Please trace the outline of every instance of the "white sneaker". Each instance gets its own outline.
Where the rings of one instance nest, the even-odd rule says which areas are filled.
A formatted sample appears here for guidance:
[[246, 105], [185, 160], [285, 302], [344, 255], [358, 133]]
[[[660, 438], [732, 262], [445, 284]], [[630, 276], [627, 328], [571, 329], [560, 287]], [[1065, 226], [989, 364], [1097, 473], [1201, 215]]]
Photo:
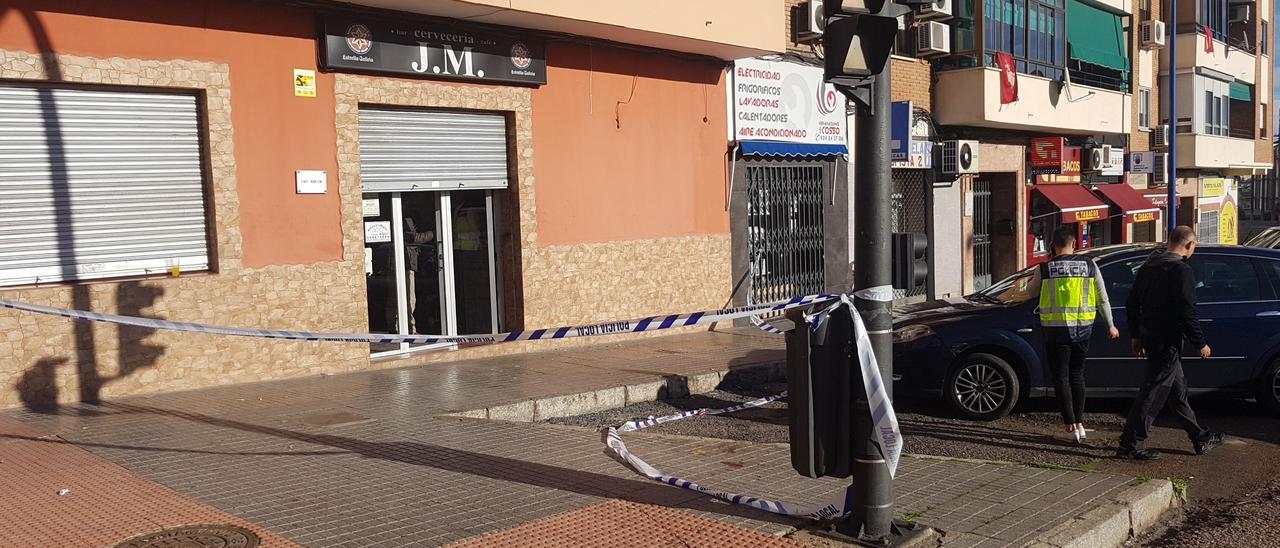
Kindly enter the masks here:
[[1087, 438], [1087, 432], [1092, 431], [1081, 427], [1076, 430], [1078, 440], [1082, 440]]

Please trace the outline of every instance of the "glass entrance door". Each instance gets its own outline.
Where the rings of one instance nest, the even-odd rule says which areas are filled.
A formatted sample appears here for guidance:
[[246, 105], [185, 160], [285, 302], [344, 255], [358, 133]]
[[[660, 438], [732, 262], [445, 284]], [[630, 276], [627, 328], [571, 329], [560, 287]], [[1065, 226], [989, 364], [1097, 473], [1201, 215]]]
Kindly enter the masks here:
[[[370, 331], [374, 333], [435, 335], [484, 334], [497, 332], [500, 328], [497, 310], [498, 296], [494, 233], [493, 195], [487, 189], [449, 192], [430, 191], [364, 194], [365, 263]], [[371, 344], [371, 352], [376, 356], [397, 354], [428, 348], [422, 345]]]

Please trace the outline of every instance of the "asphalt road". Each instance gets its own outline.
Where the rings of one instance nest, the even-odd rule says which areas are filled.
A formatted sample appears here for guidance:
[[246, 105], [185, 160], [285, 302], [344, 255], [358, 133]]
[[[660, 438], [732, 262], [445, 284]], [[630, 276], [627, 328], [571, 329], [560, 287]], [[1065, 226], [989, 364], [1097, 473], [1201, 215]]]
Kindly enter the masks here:
[[[909, 453], [1017, 462], [1040, 466], [1057, 466], [1125, 475], [1186, 480], [1189, 503], [1182, 516], [1168, 521], [1163, 528], [1151, 532], [1137, 544], [1156, 547], [1280, 546], [1280, 422], [1278, 418], [1264, 416], [1251, 402], [1207, 399], [1191, 401], [1203, 424], [1228, 435], [1227, 444], [1204, 456], [1196, 456], [1185, 434], [1173, 421], [1162, 418], [1155, 426], [1147, 446], [1162, 451], [1163, 459], [1145, 463], [1113, 459], [1129, 399], [1093, 399], [1087, 405], [1086, 427], [1095, 430], [1084, 445], [1067, 438], [1052, 400], [1031, 401], [1006, 418], [986, 423], [951, 418], [933, 401], [898, 401], [898, 416], [904, 437], [904, 450]], [[696, 417], [652, 428], [655, 432], [762, 442], [784, 443], [788, 442], [786, 400], [727, 416]], [[651, 402], [589, 415], [557, 419], [551, 422], [595, 427], [620, 424], [626, 420], [701, 408], [718, 408], [786, 390], [784, 383], [753, 386], [730, 386], [711, 393], [662, 402]]]

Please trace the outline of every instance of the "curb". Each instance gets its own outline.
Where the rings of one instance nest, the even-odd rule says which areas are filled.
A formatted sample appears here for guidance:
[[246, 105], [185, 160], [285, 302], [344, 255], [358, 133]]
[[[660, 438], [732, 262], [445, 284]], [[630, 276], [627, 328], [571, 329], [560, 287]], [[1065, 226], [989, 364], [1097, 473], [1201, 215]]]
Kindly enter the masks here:
[[549, 419], [587, 414], [624, 407], [632, 404], [678, 398], [689, 395], [711, 392], [727, 381], [753, 383], [786, 380], [786, 362], [770, 362], [686, 376], [680, 375], [670, 375], [661, 380], [638, 383], [564, 395], [553, 396], [449, 413], [444, 416], [523, 422], [537, 422]]
[[1023, 545], [1023, 548], [1089, 548], [1121, 546], [1155, 524], [1164, 513], [1181, 505], [1182, 501], [1176, 496], [1172, 482], [1168, 480], [1150, 480], [1123, 491], [1107, 502], [1084, 513], [1043, 533], [1036, 539]]

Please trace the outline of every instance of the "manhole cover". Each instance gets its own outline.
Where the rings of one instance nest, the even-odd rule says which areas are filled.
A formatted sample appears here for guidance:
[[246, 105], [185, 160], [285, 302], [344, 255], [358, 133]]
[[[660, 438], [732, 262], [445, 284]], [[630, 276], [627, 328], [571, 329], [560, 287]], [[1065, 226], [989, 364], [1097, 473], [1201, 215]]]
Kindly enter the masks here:
[[135, 537], [118, 544], [113, 548], [257, 548], [260, 543], [259, 537], [251, 531], [240, 527], [227, 525], [193, 525], [167, 529]]

